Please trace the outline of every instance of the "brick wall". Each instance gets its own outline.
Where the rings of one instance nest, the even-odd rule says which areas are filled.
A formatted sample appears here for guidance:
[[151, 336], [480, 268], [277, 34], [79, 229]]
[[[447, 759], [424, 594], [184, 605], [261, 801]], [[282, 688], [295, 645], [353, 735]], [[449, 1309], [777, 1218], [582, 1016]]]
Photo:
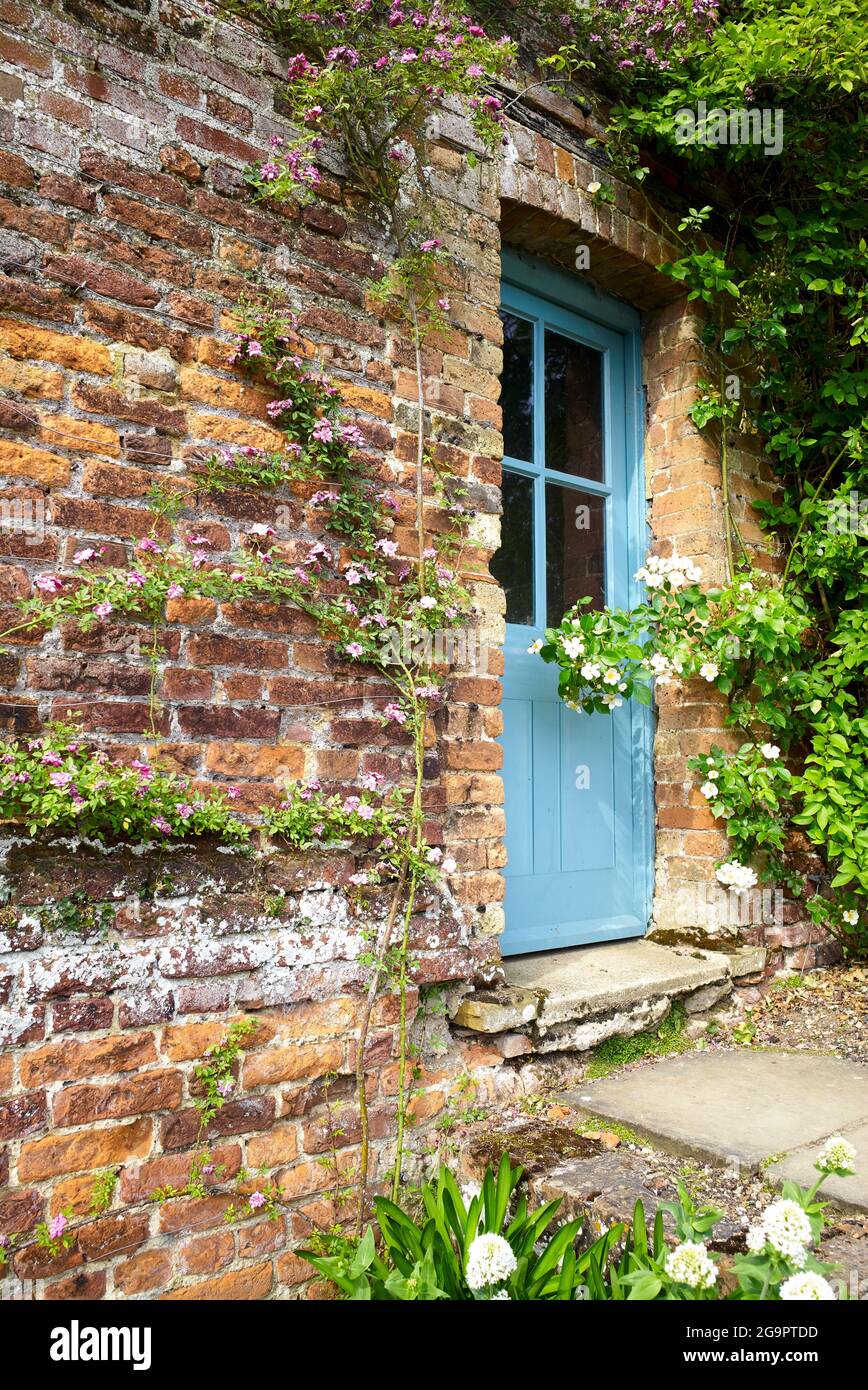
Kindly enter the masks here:
[[[252, 206], [240, 170], [286, 129], [274, 102], [280, 60], [249, 31], [164, 0], [59, 0], [41, 6], [0, 0], [0, 457], [5, 499], [36, 521], [29, 531], [0, 530], [0, 625], [42, 569], [67, 571], [75, 549], [98, 543], [116, 563], [151, 526], [147, 497], [154, 480], [183, 486], [195, 461], [219, 444], [277, 445], [260, 395], [228, 365], [232, 308], [253, 270], [283, 284], [362, 432], [372, 466], [402, 501], [396, 537], [410, 544], [415, 419], [411, 345], [368, 307], [367, 286], [386, 253], [364, 207], [345, 196], [336, 164], [316, 206], [277, 213]], [[15, 1257], [15, 1271], [45, 1297], [259, 1297], [308, 1289], [292, 1247], [333, 1215], [323, 1154], [330, 1123], [344, 1172], [357, 1160], [358, 1132], [350, 1103], [360, 1002], [362, 934], [383, 907], [349, 892], [350, 856], [226, 855], [207, 848], [167, 856], [107, 855], [9, 840], [3, 852], [8, 901], [0, 921], [0, 1231], [24, 1233], [66, 1205], [85, 1216], [96, 1176], [110, 1166], [122, 1172], [109, 1213], [84, 1225], [74, 1251], [50, 1263], [31, 1246]], [[619, 185], [612, 206], [591, 199], [593, 121], [544, 92], [521, 110], [506, 164], [466, 170], [458, 152], [474, 138], [456, 113], [443, 111], [433, 163], [443, 238], [455, 264], [450, 327], [425, 347], [425, 386], [436, 450], [466, 482], [474, 518], [465, 564], [489, 669], [455, 676], [430, 728], [425, 787], [429, 839], [447, 843], [459, 866], [443, 895], [421, 901], [414, 927], [417, 987], [453, 983], [459, 993], [496, 972], [505, 858], [499, 743], [504, 598], [486, 568], [500, 536], [499, 251], [503, 240], [572, 267], [577, 243], [590, 246], [593, 281], [644, 310], [649, 421], [647, 460], [654, 543], [687, 553], [718, 575], [723, 551], [717, 467], [712, 450], [683, 416], [702, 362], [697, 324], [658, 265], [671, 254], [656, 206]], [[160, 673], [159, 758], [205, 785], [237, 784], [243, 811], [280, 798], [285, 782], [316, 775], [327, 788], [350, 789], [371, 770], [394, 782], [408, 766], [408, 746], [375, 718], [388, 696], [379, 679], [345, 668], [301, 613], [265, 605], [178, 601], [171, 606]], [[145, 629], [110, 623], [88, 634], [70, 622], [59, 633], [13, 645], [1, 660], [3, 727], [27, 731], [70, 708], [121, 759], [157, 751], [148, 729]], [[225, 1182], [210, 1197], [158, 1207], [147, 1200], [155, 1185], [185, 1182], [195, 1148], [194, 1066], [241, 1012], [259, 1020], [232, 1100], [212, 1134], [227, 1181], [240, 1166], [264, 1166], [283, 1182], [290, 1203], [281, 1221], [224, 1226]], [[720, 721], [721, 706], [691, 689], [661, 704], [658, 744], [658, 922], [673, 885], [708, 873], [723, 839], [689, 788], [685, 759]], [[513, 1057], [432, 1024], [422, 1013], [420, 1040], [439, 1027], [438, 1044], [423, 1060], [417, 1132], [470, 1084], [484, 1101], [515, 1094], [533, 1081]], [[238, 546], [251, 522], [268, 522], [288, 546], [313, 539], [315, 523], [302, 495], [237, 494], [199, 496], [190, 518], [220, 557]], [[368, 1046], [376, 1178], [385, 1168], [396, 1084], [394, 1001], [382, 1000]], [[105, 937], [45, 932], [36, 910], [69, 886], [83, 886], [113, 917]], [[748, 450], [733, 466], [739, 508], [769, 482]], [[267, 907], [277, 887], [286, 891], [278, 913]]]

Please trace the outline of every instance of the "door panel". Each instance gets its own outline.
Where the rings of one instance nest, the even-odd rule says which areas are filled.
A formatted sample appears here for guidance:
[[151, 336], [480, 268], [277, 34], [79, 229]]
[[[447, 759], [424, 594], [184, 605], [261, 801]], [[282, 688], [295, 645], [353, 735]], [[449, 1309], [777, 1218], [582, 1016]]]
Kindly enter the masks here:
[[646, 713], [624, 706], [609, 716], [576, 714], [557, 696], [557, 671], [527, 649], [583, 595], [597, 608], [607, 602], [626, 606], [635, 596], [631, 575], [640, 563], [641, 530], [632, 511], [641, 500], [634, 435], [633, 318], [624, 323], [623, 305], [612, 311], [616, 326], [608, 326], [599, 307], [594, 318], [568, 308], [576, 281], [558, 272], [544, 272], [544, 285], [556, 288], [554, 297], [531, 293], [516, 282], [529, 266], [506, 256], [504, 291], [504, 469], [502, 545], [490, 568], [505, 589], [507, 604], [504, 689], [504, 776], [506, 799], [507, 886], [504, 955], [641, 934], [647, 925], [649, 862], [647, 795], [650, 789]]

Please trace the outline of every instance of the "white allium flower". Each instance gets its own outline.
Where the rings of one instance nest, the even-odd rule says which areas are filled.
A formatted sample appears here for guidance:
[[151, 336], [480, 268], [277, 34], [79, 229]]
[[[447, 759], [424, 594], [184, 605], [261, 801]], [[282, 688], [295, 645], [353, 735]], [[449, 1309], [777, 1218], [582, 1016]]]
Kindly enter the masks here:
[[766, 1236], [765, 1231], [762, 1226], [751, 1226], [748, 1230], [746, 1237], [746, 1245], [749, 1252], [758, 1253], [764, 1248], [766, 1241]]
[[710, 1289], [715, 1285], [717, 1278], [717, 1270], [703, 1243], [687, 1241], [679, 1245], [666, 1256], [665, 1269], [670, 1278], [679, 1283], [698, 1289]]
[[541, 651], [543, 644], [542, 639], [537, 639], [527, 648], [528, 654], [537, 654]]
[[789, 1199], [780, 1199], [769, 1206], [763, 1215], [762, 1223], [767, 1243], [778, 1253], [798, 1266], [804, 1263], [806, 1256], [806, 1249], [812, 1238], [812, 1233], [809, 1218], [803, 1209], [796, 1201]]
[[780, 748], [772, 743], [766, 743], [761, 746], [761, 752], [766, 759], [773, 761], [777, 759], [780, 755]]
[[844, 921], [850, 925], [854, 926], [858, 923], [859, 917], [858, 911], [854, 909], [849, 909], [851, 910], [844, 911], [842, 915]]
[[781, 1284], [779, 1292], [781, 1301], [835, 1301], [835, 1294], [830, 1284], [819, 1274], [812, 1272], [804, 1272], [792, 1276]]
[[701, 665], [699, 672], [700, 676], [708, 682], [713, 682], [719, 674], [719, 668], [717, 664], [713, 662], [706, 662]]
[[705, 781], [700, 788], [701, 794], [707, 799], [711, 799], [717, 796], [718, 789], [713, 781]]
[[585, 645], [583, 641], [578, 637], [570, 637], [563, 642], [563, 649], [566, 656], [571, 660], [575, 660], [584, 653]]
[[815, 1167], [827, 1173], [837, 1170], [846, 1170], [850, 1172], [855, 1171], [856, 1155], [856, 1149], [838, 1133], [828, 1139], [821, 1150]]
[[502, 1282], [509, 1278], [517, 1267], [516, 1257], [507, 1240], [499, 1235], [492, 1233], [476, 1237], [469, 1247], [466, 1264], [466, 1281], [471, 1290], [476, 1291]]
[[492, 1296], [492, 1301], [497, 1301], [502, 1300], [511, 1301], [510, 1296], [506, 1290], [500, 1290]]

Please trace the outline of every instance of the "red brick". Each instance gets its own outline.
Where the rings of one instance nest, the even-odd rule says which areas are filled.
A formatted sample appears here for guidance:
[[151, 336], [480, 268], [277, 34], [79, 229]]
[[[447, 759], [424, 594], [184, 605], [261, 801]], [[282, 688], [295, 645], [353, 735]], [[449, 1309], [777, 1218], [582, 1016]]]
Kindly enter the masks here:
[[150, 1071], [126, 1078], [123, 1082], [115, 1085], [83, 1085], [66, 1087], [55, 1095], [52, 1108], [54, 1123], [59, 1126], [90, 1124], [100, 1120], [121, 1118], [150, 1112], [176, 1109], [181, 1104], [182, 1078], [178, 1071]]

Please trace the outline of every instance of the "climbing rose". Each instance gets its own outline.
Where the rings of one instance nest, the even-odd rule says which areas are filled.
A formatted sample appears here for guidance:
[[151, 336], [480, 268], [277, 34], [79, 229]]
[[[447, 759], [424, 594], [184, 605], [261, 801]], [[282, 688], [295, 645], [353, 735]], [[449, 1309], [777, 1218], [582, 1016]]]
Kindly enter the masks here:
[[49, 1231], [50, 1238], [54, 1240], [59, 1239], [63, 1235], [68, 1223], [67, 1217], [61, 1213], [54, 1217], [50, 1224]]
[[499, 1235], [491, 1233], [476, 1237], [469, 1247], [466, 1265], [466, 1281], [471, 1290], [476, 1291], [505, 1281], [518, 1268], [515, 1255], [507, 1240]]

